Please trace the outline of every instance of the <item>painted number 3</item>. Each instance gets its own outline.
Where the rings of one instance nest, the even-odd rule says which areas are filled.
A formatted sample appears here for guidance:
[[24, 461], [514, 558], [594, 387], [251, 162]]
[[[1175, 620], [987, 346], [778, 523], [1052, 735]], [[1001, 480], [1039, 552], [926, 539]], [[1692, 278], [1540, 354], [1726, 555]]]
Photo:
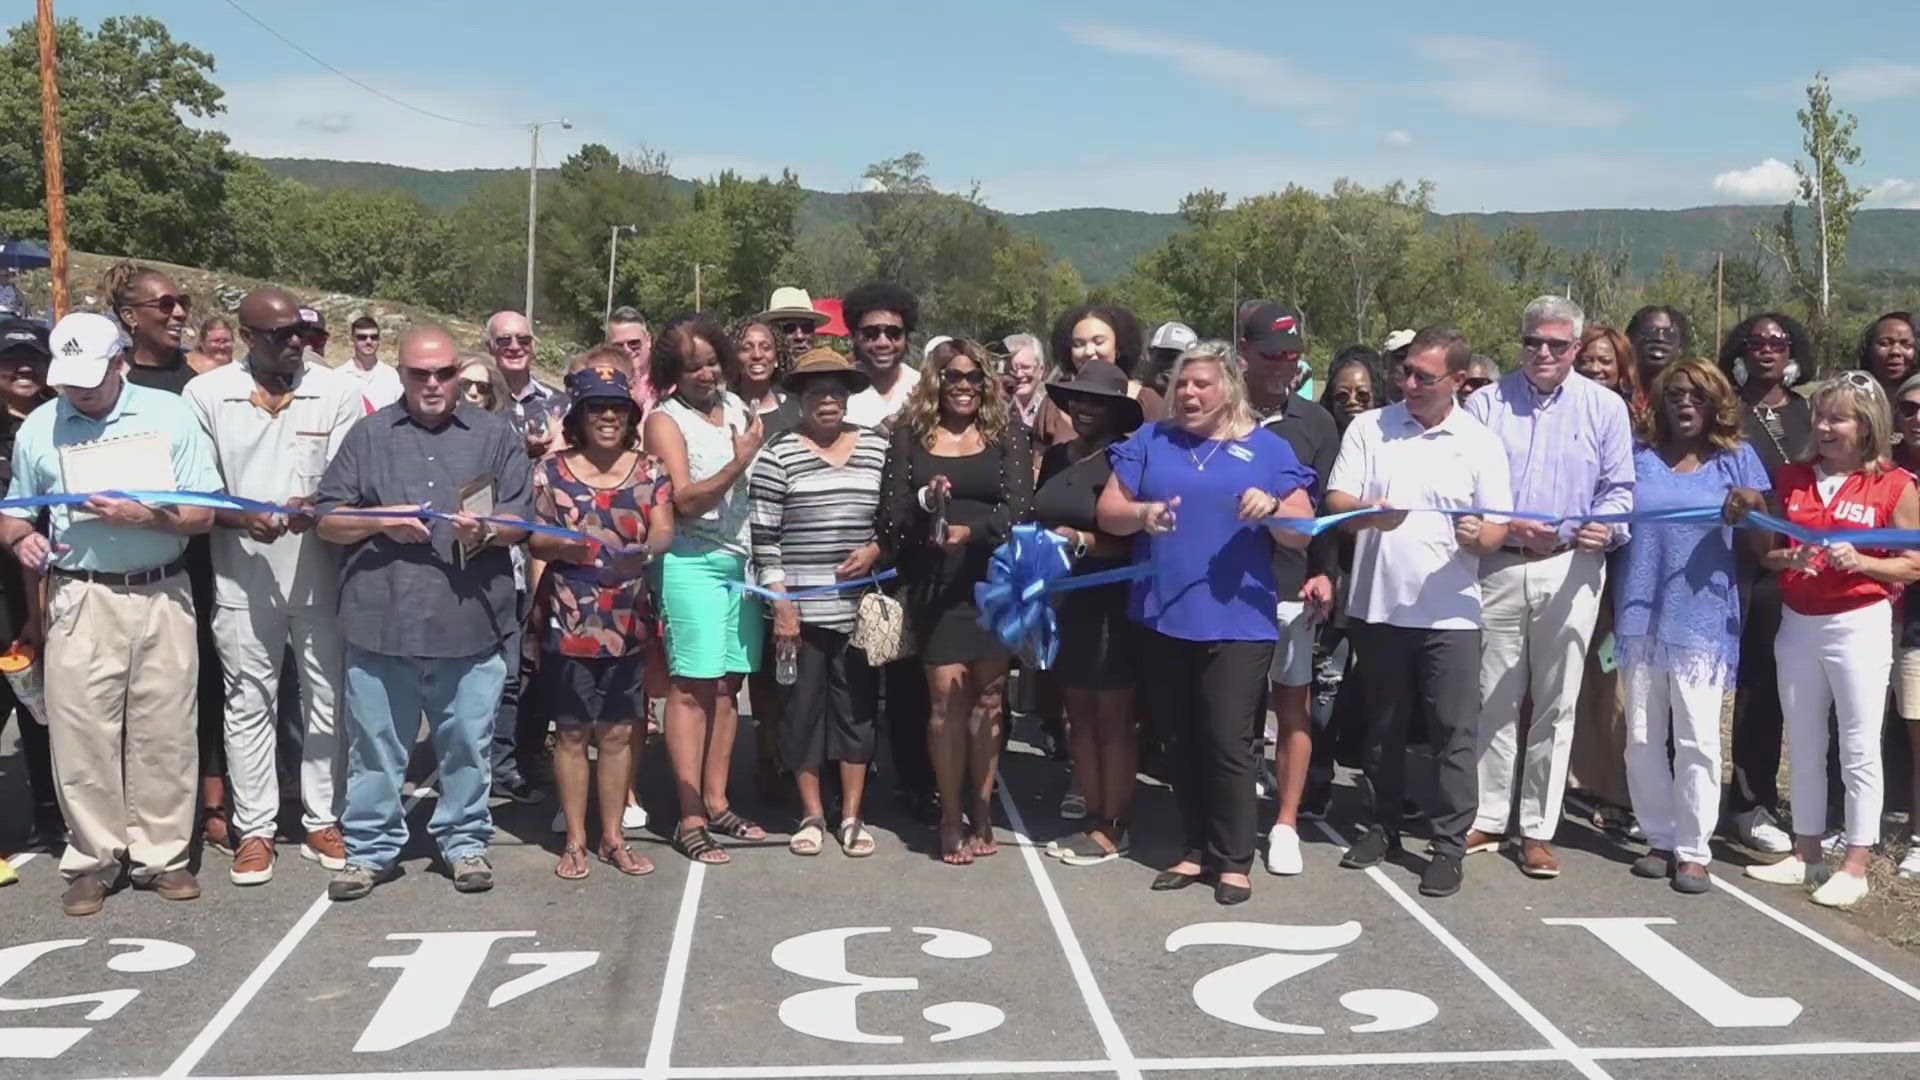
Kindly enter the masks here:
[[[1275, 1021], [1260, 1012], [1257, 1000], [1272, 988], [1334, 960], [1338, 949], [1358, 941], [1363, 929], [1358, 922], [1350, 921], [1332, 926], [1301, 926], [1227, 922], [1199, 923], [1176, 930], [1166, 939], [1165, 948], [1169, 953], [1196, 946], [1239, 946], [1267, 950], [1261, 954], [1215, 970], [1197, 980], [1192, 989], [1192, 1001], [1206, 1014], [1229, 1023], [1256, 1030], [1293, 1035], [1324, 1035], [1324, 1027]], [[1438, 1014], [1437, 1005], [1427, 996], [1406, 990], [1380, 988], [1349, 991], [1338, 999], [1343, 1008], [1370, 1018], [1348, 1029], [1357, 1033], [1401, 1031], [1428, 1023]]]
[[[858, 1001], [864, 994], [883, 992], [910, 992], [919, 989], [919, 980], [911, 977], [884, 977], [864, 975], [848, 970], [848, 940], [859, 936], [890, 933], [888, 926], [823, 929], [789, 938], [775, 946], [770, 957], [776, 966], [794, 975], [832, 985], [795, 993], [782, 1001], [777, 1015], [791, 1029], [818, 1038], [855, 1044], [896, 1045], [905, 1042], [903, 1036], [867, 1033], [858, 1026]], [[951, 1042], [991, 1031], [1005, 1023], [1005, 1012], [993, 1006], [971, 1001], [944, 1001], [925, 1007], [920, 1016], [940, 1030], [929, 1038], [934, 1043]], [[992, 943], [977, 935], [938, 928], [914, 927], [911, 932], [926, 938], [918, 947], [925, 955], [948, 960], [973, 960], [990, 954]]]

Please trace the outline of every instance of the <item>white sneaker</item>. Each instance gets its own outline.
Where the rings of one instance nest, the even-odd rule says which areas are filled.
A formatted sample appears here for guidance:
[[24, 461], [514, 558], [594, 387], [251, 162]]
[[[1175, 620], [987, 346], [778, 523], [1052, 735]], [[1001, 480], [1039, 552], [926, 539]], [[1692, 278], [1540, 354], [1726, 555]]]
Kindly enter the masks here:
[[1897, 871], [1899, 876], [1908, 880], [1920, 881], [1920, 840], [1914, 840], [1906, 856], [1898, 866]]
[[1290, 876], [1302, 873], [1304, 868], [1298, 833], [1295, 827], [1277, 823], [1268, 834], [1267, 870], [1274, 875]]
[[1826, 833], [1822, 841], [1822, 850], [1829, 855], [1837, 855], [1844, 854], [1847, 845], [1841, 833], [1837, 830]]
[[1849, 908], [1868, 896], [1869, 883], [1866, 877], [1844, 872], [1835, 872], [1813, 892], [1810, 898], [1814, 903], [1833, 908]]
[[1745, 869], [1745, 876], [1755, 880], [1777, 885], [1819, 885], [1827, 879], [1829, 871], [1825, 862], [1811, 866], [1794, 855], [1774, 863], [1749, 865]]
[[649, 820], [646, 810], [641, 806], [634, 804], [629, 804], [623, 808], [621, 823], [623, 831], [635, 831], [644, 829], [648, 824]]
[[1774, 822], [1757, 813], [1744, 821], [1738, 830], [1741, 842], [1755, 851], [1770, 854], [1785, 854], [1792, 851], [1792, 838]]

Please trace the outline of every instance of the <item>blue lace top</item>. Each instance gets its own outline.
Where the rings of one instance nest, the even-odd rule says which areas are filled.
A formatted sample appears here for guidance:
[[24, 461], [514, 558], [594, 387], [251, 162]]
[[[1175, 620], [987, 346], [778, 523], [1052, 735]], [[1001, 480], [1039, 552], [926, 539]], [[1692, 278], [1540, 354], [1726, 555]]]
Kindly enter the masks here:
[[[1740, 635], [1740, 602], [1731, 528], [1720, 524], [1636, 524], [1615, 565], [1616, 656], [1619, 664], [1636, 663], [1675, 673], [1684, 682], [1731, 686], [1737, 666]], [[1730, 485], [1770, 491], [1770, 480], [1753, 447], [1743, 442], [1737, 451], [1719, 451], [1691, 473], [1675, 473], [1651, 447], [1639, 446], [1634, 454], [1636, 511], [1720, 505]]]

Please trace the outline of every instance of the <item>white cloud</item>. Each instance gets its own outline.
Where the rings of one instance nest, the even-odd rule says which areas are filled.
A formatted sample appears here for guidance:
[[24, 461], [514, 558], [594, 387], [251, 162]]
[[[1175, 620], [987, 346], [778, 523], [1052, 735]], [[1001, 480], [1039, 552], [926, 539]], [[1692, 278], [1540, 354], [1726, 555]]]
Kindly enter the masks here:
[[1847, 61], [1829, 73], [1829, 81], [1836, 100], [1842, 104], [1851, 101], [1870, 101], [1903, 98], [1920, 93], [1920, 64], [1891, 61], [1875, 58], [1863, 58]]
[[1435, 67], [1453, 74], [1424, 88], [1453, 109], [1470, 115], [1580, 126], [1610, 126], [1625, 120], [1626, 108], [1613, 99], [1571, 89], [1584, 69], [1527, 43], [1462, 34], [1431, 34], [1414, 37], [1413, 50]]
[[1716, 194], [1738, 203], [1777, 204], [1787, 202], [1797, 195], [1799, 182], [1798, 177], [1791, 166], [1775, 158], [1770, 157], [1755, 166], [1722, 172], [1713, 177], [1712, 187]]
[[1912, 209], [1920, 209], [1920, 181], [1896, 178], [1891, 178], [1873, 185], [1866, 199], [1866, 205], [1874, 207]]
[[1383, 140], [1386, 145], [1396, 147], [1403, 147], [1411, 145], [1413, 138], [1410, 132], [1403, 129], [1395, 129], [1384, 133]]
[[1121, 55], [1157, 59], [1186, 74], [1220, 84], [1226, 90], [1255, 105], [1276, 109], [1321, 107], [1334, 103], [1335, 86], [1281, 57], [1153, 31], [1135, 29], [1092, 20], [1066, 25], [1067, 34], [1082, 44]]

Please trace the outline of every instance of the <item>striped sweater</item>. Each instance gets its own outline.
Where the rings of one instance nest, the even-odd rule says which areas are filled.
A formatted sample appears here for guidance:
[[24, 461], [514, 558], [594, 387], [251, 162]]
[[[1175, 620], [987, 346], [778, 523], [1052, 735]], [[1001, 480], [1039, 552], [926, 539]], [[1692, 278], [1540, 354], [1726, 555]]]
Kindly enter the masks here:
[[[854, 550], [872, 540], [881, 476], [888, 449], [887, 438], [863, 428], [848, 462], [838, 467], [827, 464], [805, 438], [792, 430], [778, 435], [763, 447], [752, 469], [749, 488], [752, 555], [762, 586], [784, 581], [786, 589], [795, 592], [835, 582], [834, 569]], [[797, 601], [802, 622], [845, 632], [853, 630], [857, 591]]]

